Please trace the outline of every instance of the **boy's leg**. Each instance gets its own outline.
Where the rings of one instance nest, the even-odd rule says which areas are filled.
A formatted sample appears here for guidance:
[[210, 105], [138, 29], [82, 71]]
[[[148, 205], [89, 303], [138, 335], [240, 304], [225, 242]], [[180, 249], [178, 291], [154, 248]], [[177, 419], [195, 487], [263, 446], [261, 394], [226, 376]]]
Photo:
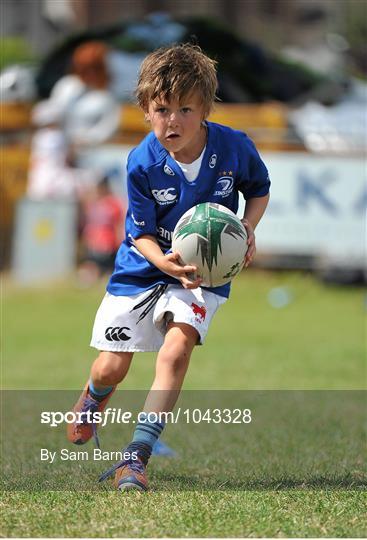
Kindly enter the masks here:
[[177, 400], [188, 368], [193, 348], [197, 344], [199, 337], [197, 330], [188, 324], [170, 322], [167, 326], [167, 333], [163, 344], [157, 356], [156, 364], [155, 377], [150, 391], [146, 399], [144, 407], [144, 411], [149, 412], [168, 412], [173, 409]]
[[201, 289], [187, 290], [178, 285], [169, 285], [160, 296], [155, 305], [153, 314], [141, 321], [141, 316], [137, 323], [138, 329], [143, 321], [147, 321], [146, 327], [140, 331], [145, 345], [137, 350], [147, 350], [146, 343], [155, 344], [159, 342], [158, 335], [164, 336], [164, 340], [156, 350], [159, 350], [156, 366], [156, 374], [152, 388], [147, 397], [144, 408], [145, 416], [141, 415], [134, 434], [132, 443], [124, 449], [137, 453], [138, 459], [134, 459], [134, 455], [128, 460], [123, 460], [117, 463], [100, 477], [100, 482], [115, 473], [115, 483], [119, 489], [136, 489], [145, 490], [147, 486], [145, 467], [155, 442], [162, 432], [164, 425], [159, 422], [149, 422], [148, 412], [170, 412], [176, 403], [189, 364], [190, 356], [194, 346], [198, 343], [203, 343], [211, 320], [218, 308], [227, 299], [219, 297], [213, 293]]
[[138, 459], [128, 461], [116, 470], [115, 481], [116, 487], [121, 490], [130, 489], [138, 489], [143, 490], [147, 489], [147, 481], [145, 469], [156, 441], [159, 437], [164, 427], [163, 422], [149, 420], [148, 413], [155, 412], [168, 412], [172, 410], [178, 398], [189, 363], [192, 351], [199, 338], [198, 332], [190, 324], [170, 322], [167, 327], [167, 331], [164, 342], [157, 356], [155, 379], [145, 402], [144, 409], [145, 415], [140, 415], [140, 420], [135, 429], [132, 442], [127, 446], [126, 451], [131, 453], [136, 452]]
[[155, 329], [150, 317], [141, 317], [146, 309], [146, 304], [150, 304], [151, 300], [157, 297], [157, 288], [131, 296], [116, 296], [106, 293], [97, 312], [92, 333], [91, 346], [101, 351], [94, 363], [91, 370], [91, 378], [87, 383], [82, 394], [74, 408], [74, 412], [83, 412], [84, 423], [68, 425], [68, 439], [77, 444], [84, 444], [94, 435], [98, 447], [98, 438], [96, 434], [96, 423], [87, 423], [90, 411], [99, 412], [104, 409], [117, 384], [123, 380], [129, 368], [134, 351], [158, 350], [163, 340], [161, 334]]
[[116, 387], [125, 377], [128, 371], [133, 355], [133, 353], [127, 352], [119, 352], [101, 351], [99, 355], [92, 366], [90, 379], [86, 384], [82, 393], [73, 409], [74, 413], [84, 413], [86, 422], [76, 422], [67, 426], [67, 436], [69, 440], [75, 444], [85, 444], [93, 435], [99, 448], [99, 444], [95, 422], [88, 422], [87, 413], [102, 412], [105, 408]]

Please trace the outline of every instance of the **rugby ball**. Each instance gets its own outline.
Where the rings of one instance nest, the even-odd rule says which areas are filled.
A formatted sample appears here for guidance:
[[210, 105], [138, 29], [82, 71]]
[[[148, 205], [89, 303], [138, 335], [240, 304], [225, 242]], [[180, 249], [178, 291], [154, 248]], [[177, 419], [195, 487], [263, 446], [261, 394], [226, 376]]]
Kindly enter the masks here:
[[240, 220], [232, 211], [221, 205], [214, 203], [202, 203], [193, 207], [182, 216], [175, 227], [172, 238], [172, 250], [179, 253], [183, 263], [195, 265], [198, 269], [197, 273], [203, 280], [202, 285], [208, 287], [216, 287], [230, 282], [241, 270], [244, 264], [244, 258], [247, 251], [247, 235], [246, 230]]

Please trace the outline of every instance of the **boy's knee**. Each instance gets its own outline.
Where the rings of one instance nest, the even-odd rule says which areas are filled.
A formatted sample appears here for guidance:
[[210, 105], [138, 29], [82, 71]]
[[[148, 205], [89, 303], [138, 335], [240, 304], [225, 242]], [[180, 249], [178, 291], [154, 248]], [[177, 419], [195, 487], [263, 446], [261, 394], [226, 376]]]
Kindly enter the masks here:
[[157, 374], [168, 373], [174, 376], [177, 376], [181, 374], [186, 372], [190, 359], [190, 355], [184, 353], [178, 354], [178, 350], [171, 350], [165, 349], [157, 362], [156, 371]]
[[128, 371], [132, 357], [132, 353], [123, 353], [102, 351], [92, 367], [92, 377], [95, 384], [99, 384], [105, 386], [115, 385], [122, 381]]
[[175, 346], [180, 349], [184, 352], [188, 351], [190, 353], [199, 340], [199, 335], [196, 329], [188, 324], [184, 323], [169, 323], [165, 341], [164, 345], [171, 346]]
[[188, 361], [189, 362], [192, 350], [198, 339], [198, 335], [196, 330], [188, 325], [176, 325], [170, 328], [161, 350], [161, 357], [166, 365], [169, 365], [173, 371], [178, 371], [187, 366]]

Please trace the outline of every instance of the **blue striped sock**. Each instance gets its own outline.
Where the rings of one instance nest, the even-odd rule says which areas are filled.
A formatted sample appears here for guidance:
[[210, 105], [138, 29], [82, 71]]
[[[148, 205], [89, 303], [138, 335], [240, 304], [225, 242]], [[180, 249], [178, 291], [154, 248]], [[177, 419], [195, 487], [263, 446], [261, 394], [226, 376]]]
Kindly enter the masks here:
[[152, 449], [156, 441], [161, 434], [164, 428], [164, 422], [152, 422], [148, 421], [147, 417], [147, 413], [141, 413], [140, 415], [139, 422], [136, 427], [134, 432], [132, 444], [136, 447], [135, 443], [139, 444], [146, 445]]
[[97, 389], [95, 388], [92, 380], [90, 378], [89, 385], [89, 392], [94, 396], [97, 398], [99, 398], [103, 397], [107, 395], [112, 391], [113, 387], [113, 386], [102, 389]]

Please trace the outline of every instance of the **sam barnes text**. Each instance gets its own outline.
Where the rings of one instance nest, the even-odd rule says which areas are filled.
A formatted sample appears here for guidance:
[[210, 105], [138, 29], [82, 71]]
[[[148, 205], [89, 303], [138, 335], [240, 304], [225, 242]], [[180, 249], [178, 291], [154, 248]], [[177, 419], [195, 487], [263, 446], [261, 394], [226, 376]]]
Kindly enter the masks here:
[[91, 460], [98, 461], [110, 461], [133, 460], [137, 460], [137, 452], [119, 451], [103, 451], [99, 449], [93, 449], [93, 452], [83, 451], [72, 451], [66, 448], [63, 448], [58, 451], [52, 451], [45, 448], [40, 448], [40, 460], [45, 462], [52, 463], [59, 459], [62, 461], [87, 461]]

